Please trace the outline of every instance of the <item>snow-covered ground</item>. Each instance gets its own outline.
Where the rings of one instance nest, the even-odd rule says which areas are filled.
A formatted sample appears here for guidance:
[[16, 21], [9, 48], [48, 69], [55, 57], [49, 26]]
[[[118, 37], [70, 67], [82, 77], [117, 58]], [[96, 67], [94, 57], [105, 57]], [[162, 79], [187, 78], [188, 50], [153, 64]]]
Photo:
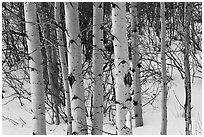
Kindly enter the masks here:
[[[18, 100], [14, 100], [14, 101], [6, 105], [2, 105], [2, 115], [4, 116], [2, 119], [2, 135], [31, 135], [32, 131], [32, 123], [31, 121], [32, 115], [30, 112], [31, 106], [29, 102], [25, 102], [25, 106], [21, 107]], [[184, 102], [185, 93], [184, 88], [184, 80], [182, 80], [175, 70], [174, 79], [172, 83], [171, 82], [172, 87], [169, 91], [168, 98], [168, 135], [185, 135], [185, 130], [184, 111], [182, 107], [180, 106], [179, 101], [183, 106]], [[156, 107], [152, 107], [151, 105], [147, 105], [143, 107], [144, 114], [143, 119], [144, 117], [144, 126], [136, 128], [133, 128], [133, 134], [142, 135], [159, 135], [160, 131], [161, 117], [160, 102], [158, 97], [156, 104], [155, 102]], [[192, 130], [194, 135], [200, 134], [202, 125], [200, 125], [202, 122], [202, 79], [196, 79], [192, 85], [192, 120], [193, 128]], [[66, 135], [66, 125], [62, 123], [59, 126], [55, 125], [51, 125], [47, 124], [47, 135]], [[115, 134], [115, 128], [109, 124], [104, 124], [104, 130], [111, 133]], [[104, 118], [104, 123], [109, 123], [108, 118]], [[88, 120], [88, 124], [91, 125], [89, 118]], [[5, 118], [10, 118], [10, 121]], [[1, 102], [4, 104], [4, 100]], [[134, 119], [133, 124], [134, 126]]]

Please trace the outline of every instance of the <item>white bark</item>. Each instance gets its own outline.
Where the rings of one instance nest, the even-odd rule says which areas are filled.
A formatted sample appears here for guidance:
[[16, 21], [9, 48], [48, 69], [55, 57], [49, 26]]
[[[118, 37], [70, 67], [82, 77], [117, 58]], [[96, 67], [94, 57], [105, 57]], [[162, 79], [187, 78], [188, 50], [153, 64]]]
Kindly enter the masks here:
[[119, 2], [112, 4], [113, 9], [112, 12], [112, 29], [114, 41], [113, 40], [114, 46], [114, 55], [115, 73], [115, 77], [116, 103], [116, 126], [117, 134], [122, 135], [128, 134], [132, 134], [132, 132], [131, 127], [127, 127], [126, 122], [127, 121], [126, 116], [130, 106], [130, 102], [128, 98], [129, 96], [129, 90], [130, 84], [129, 86], [128, 78], [130, 78], [129, 67], [128, 49], [128, 45], [126, 27], [126, 3], [124, 2]]
[[102, 135], [103, 127], [103, 89], [102, 85], [103, 81], [103, 58], [101, 49], [103, 48], [103, 41], [100, 39], [103, 39], [103, 27], [102, 29], [103, 23], [103, 3], [97, 2], [95, 2], [93, 6], [93, 49], [93, 75], [94, 79], [93, 92], [93, 117], [92, 134], [95, 135]]
[[132, 61], [133, 66], [132, 70], [133, 74], [133, 87], [134, 93], [133, 104], [135, 116], [135, 127], [143, 126], [142, 106], [141, 91], [140, 73], [140, 65], [141, 67], [139, 60], [139, 49], [138, 40], [137, 23], [137, 13], [136, 2], [132, 2], [131, 5], [131, 21], [132, 35], [131, 40], [132, 44], [133, 58], [133, 63]]
[[71, 102], [73, 121], [73, 130], [72, 134], [78, 134], [80, 135], [87, 134], [87, 130], [86, 117], [84, 99], [83, 79], [82, 78], [82, 66], [81, 61], [82, 63], [81, 50], [81, 43], [79, 35], [80, 34], [79, 25], [78, 4], [79, 3], [73, 2], [74, 3], [68, 2], [66, 3], [65, 4], [65, 10], [66, 24], [66, 28], [68, 32], [67, 37], [68, 58], [69, 76], [69, 81], [71, 93]]
[[[62, 28], [58, 28], [56, 29], [57, 33], [57, 38], [59, 46], [59, 52], [60, 60], [62, 71], [63, 82], [64, 88], [66, 95], [66, 106], [67, 122], [67, 135], [71, 135], [72, 133], [72, 128], [71, 111], [71, 107], [70, 96], [70, 92], [68, 82], [68, 66], [66, 62], [66, 55], [65, 57], [66, 48], [64, 44], [63, 37], [63, 33], [61, 29]], [[61, 23], [62, 19], [61, 21], [60, 9], [61, 7], [60, 8], [60, 4], [61, 3], [57, 2], [55, 4], [55, 17], [56, 21], [59, 25], [63, 25]]]
[[167, 78], [166, 74], [167, 76], [166, 67], [166, 60], [165, 55], [166, 45], [165, 41], [166, 33], [165, 16], [165, 3], [163, 2], [160, 3], [161, 7], [160, 11], [161, 19], [161, 55], [162, 71], [162, 99], [161, 97], [162, 102], [162, 106], [161, 123], [161, 130], [160, 134], [162, 135], [166, 135], [167, 133], [167, 96], [168, 92], [167, 87]]
[[29, 60], [30, 74], [30, 81], [31, 91], [33, 110], [33, 134], [36, 135], [45, 135], [46, 133], [45, 116], [45, 112], [44, 93], [43, 83], [42, 72], [42, 62], [41, 51], [39, 33], [37, 22], [36, 9], [35, 3], [31, 2], [25, 2], [24, 5], [25, 16], [26, 26], [26, 30], [28, 38], [27, 41], [28, 46], [28, 50], [29, 56], [32, 58]]
[[185, 17], [184, 18], [185, 28], [184, 33], [185, 31], [185, 45], [184, 62], [185, 78], [185, 82], [184, 80], [185, 86], [185, 97], [186, 95], [184, 108], [185, 110], [185, 121], [186, 125], [185, 129], [186, 135], [191, 135], [192, 133], [192, 129], [191, 112], [191, 83], [190, 72], [189, 55], [190, 46], [189, 41], [190, 40], [189, 35], [190, 16], [191, 12], [190, 11], [190, 6], [187, 4], [190, 4], [186, 2], [184, 8], [185, 8], [184, 12]]

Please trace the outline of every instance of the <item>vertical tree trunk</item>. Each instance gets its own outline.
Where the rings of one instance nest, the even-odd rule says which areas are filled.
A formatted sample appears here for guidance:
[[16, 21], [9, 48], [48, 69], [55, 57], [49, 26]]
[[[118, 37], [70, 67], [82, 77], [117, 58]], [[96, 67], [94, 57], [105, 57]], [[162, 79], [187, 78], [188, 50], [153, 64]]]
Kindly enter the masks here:
[[36, 10], [35, 3], [31, 2], [25, 2], [24, 6], [25, 16], [26, 26], [26, 30], [28, 38], [27, 41], [28, 47], [28, 51], [30, 58], [29, 62], [30, 72], [31, 92], [32, 96], [33, 114], [33, 125], [34, 123], [33, 135], [44, 135], [46, 134], [45, 115], [45, 111], [44, 92], [43, 86], [42, 69], [42, 62], [41, 51], [39, 33], [37, 22]]
[[53, 76], [52, 74], [53, 78], [52, 76], [53, 80], [53, 93], [52, 93], [54, 101], [55, 117], [55, 124], [58, 125], [60, 124], [59, 109], [60, 101], [59, 92], [60, 94], [59, 89], [59, 84], [58, 79], [59, 73], [58, 64], [57, 57], [58, 59], [57, 53], [57, 49], [56, 49], [57, 47], [52, 46], [51, 51], [52, 49], [52, 62]]
[[[47, 59], [48, 75], [49, 81], [49, 93], [51, 96], [51, 100], [53, 112], [53, 116], [52, 120], [54, 121], [52, 121], [54, 124], [55, 120], [55, 116], [56, 118], [55, 111], [54, 107], [55, 109], [53, 96], [54, 84], [53, 75], [52, 60], [52, 49], [50, 45], [45, 42], [45, 46]], [[48, 26], [45, 27], [44, 35], [46, 36], [49, 32]]]
[[[50, 3], [47, 3], [43, 2], [45, 3], [40, 3], [42, 12], [41, 16], [39, 16], [39, 18], [41, 25], [41, 30], [43, 30], [43, 32], [42, 33], [45, 40], [44, 41], [44, 45], [46, 50], [47, 62], [47, 68], [49, 83], [49, 89], [51, 97], [51, 101], [53, 109], [53, 114], [54, 120], [51, 122], [53, 122], [57, 125], [59, 125], [60, 121], [59, 113], [59, 109], [58, 107], [60, 102], [59, 93], [58, 76], [59, 70], [58, 72], [57, 57], [57, 50], [55, 46], [54, 48], [52, 44], [54, 44], [56, 43], [55, 38], [55, 25], [53, 24], [47, 23], [50, 21], [54, 14], [53, 9], [54, 8], [50, 6]], [[50, 13], [47, 13], [48, 12]]]
[[[49, 86], [50, 84], [49, 88], [51, 96], [51, 100], [53, 105], [52, 108], [53, 106], [53, 111], [54, 121], [52, 121], [56, 124], [58, 124], [59, 120], [58, 122], [59, 118], [59, 114], [57, 112], [58, 109], [56, 104], [55, 93], [54, 93], [56, 89], [54, 86], [55, 81], [54, 78], [53, 62], [52, 58], [53, 58], [52, 52], [52, 48], [50, 44], [47, 43], [49, 42], [45, 42], [46, 53], [47, 57], [48, 75], [49, 81]], [[45, 26], [45, 27], [44, 35], [46, 36], [49, 32], [50, 34], [49, 30], [49, 26]]]
[[79, 3], [73, 2], [69, 2], [65, 3], [65, 14], [66, 20], [67, 38], [68, 56], [68, 60], [69, 66], [68, 64], [69, 70], [69, 74], [68, 78], [71, 90], [71, 102], [73, 121], [73, 130], [72, 134], [79, 134], [83, 135], [88, 133], [87, 129], [86, 118], [85, 108], [84, 99], [83, 79], [82, 74], [82, 66], [81, 62], [82, 62], [81, 52], [81, 47], [80, 34], [79, 25], [78, 4]]
[[122, 135], [128, 134], [132, 134], [132, 132], [131, 127], [127, 127], [126, 123], [127, 121], [126, 116], [130, 106], [130, 102], [129, 93], [129, 88], [131, 84], [131, 75], [129, 71], [129, 66], [128, 49], [128, 45], [126, 27], [126, 3], [124, 2], [119, 2], [111, 4], [113, 8], [112, 13], [112, 28], [113, 36], [114, 50], [115, 56], [114, 54], [115, 73], [116, 85], [115, 83], [116, 97], [116, 126], [117, 134]]
[[[55, 120], [55, 124], [58, 125], [60, 124], [59, 107], [60, 103], [60, 99], [59, 94], [60, 94], [58, 78], [59, 78], [59, 73], [58, 62], [57, 58], [58, 60], [57, 48], [56, 33], [56, 27], [52, 22], [50, 25], [50, 40], [52, 43], [53, 44], [51, 48], [52, 52], [51, 55], [52, 53], [52, 69], [53, 75], [52, 73], [53, 85], [53, 89], [52, 94], [54, 101]], [[49, 4], [50, 16], [52, 18], [54, 18], [54, 7], [50, 5], [50, 2]], [[55, 44], [56, 46], [54, 46]]]
[[140, 65], [141, 67], [139, 60], [139, 49], [138, 40], [137, 23], [137, 8], [136, 2], [132, 2], [131, 5], [131, 21], [132, 35], [131, 39], [132, 43], [133, 59], [133, 70], [132, 68], [133, 76], [133, 84], [134, 96], [133, 101], [135, 117], [135, 127], [143, 126], [142, 108], [141, 91], [140, 73]]
[[[65, 55], [66, 49], [65, 44], [63, 40], [63, 32], [59, 26], [56, 30], [57, 32], [57, 36], [59, 51], [60, 61], [62, 69], [62, 73], [64, 89], [66, 94], [66, 106], [67, 122], [67, 135], [71, 135], [72, 133], [72, 126], [71, 113], [71, 109], [70, 94], [68, 82], [68, 66], [66, 61], [66, 57]], [[60, 9], [61, 9], [60, 4], [60, 2], [56, 2], [55, 5], [55, 18], [58, 25], [62, 26], [61, 14]]]
[[161, 7], [160, 11], [161, 19], [161, 55], [162, 71], [162, 99], [161, 97], [162, 102], [160, 103], [162, 103], [162, 107], [161, 122], [161, 130], [160, 134], [162, 135], [166, 135], [167, 133], [167, 93], [168, 95], [167, 86], [166, 65], [165, 53], [166, 47], [165, 39], [166, 35], [165, 17], [165, 3], [163, 2], [160, 3]]
[[185, 35], [185, 45], [184, 62], [185, 78], [185, 95], [186, 95], [184, 108], [185, 110], [185, 121], [186, 125], [185, 132], [186, 130], [186, 135], [190, 135], [192, 134], [192, 130], [191, 113], [191, 85], [190, 72], [189, 55], [190, 46], [189, 41], [190, 40], [189, 35], [190, 16], [190, 6], [187, 4], [190, 4], [186, 2], [184, 7], [185, 9], [184, 13], [185, 17], [184, 16], [185, 26], [185, 31], [184, 29]]
[[95, 135], [102, 135], [103, 127], [103, 89], [102, 85], [103, 81], [103, 58], [102, 54], [103, 44], [102, 38], [103, 40], [103, 3], [97, 2], [96, 1], [93, 5], [93, 46], [93, 74], [94, 78], [93, 93], [93, 123], [92, 134]]
[[[43, 71], [43, 77], [45, 88], [44, 86], [45, 91], [45, 95], [48, 94], [49, 90], [48, 88], [49, 82], [48, 74], [47, 67], [47, 59], [46, 50], [44, 46], [41, 48], [42, 59], [43, 57], [42, 61]], [[45, 98], [47, 98], [46, 96]]]

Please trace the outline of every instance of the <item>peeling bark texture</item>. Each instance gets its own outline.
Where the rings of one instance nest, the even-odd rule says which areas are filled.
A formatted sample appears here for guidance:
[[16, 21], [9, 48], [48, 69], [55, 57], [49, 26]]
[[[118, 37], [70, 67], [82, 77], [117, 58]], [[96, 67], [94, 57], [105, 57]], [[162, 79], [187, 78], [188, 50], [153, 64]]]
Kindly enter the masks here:
[[103, 85], [102, 87], [103, 79], [103, 61], [102, 50], [100, 49], [103, 49], [103, 41], [100, 40], [103, 39], [103, 3], [101, 2], [95, 2], [93, 5], [93, 46], [94, 44], [93, 51], [93, 75], [94, 79], [93, 92], [93, 108], [92, 135], [102, 135], [103, 127], [103, 97], [104, 99], [103, 92]]
[[[63, 39], [63, 30], [62, 32], [61, 28], [56, 28], [57, 36], [57, 38], [59, 50], [60, 61], [62, 70], [63, 83], [63, 87], [65, 91], [66, 97], [66, 107], [67, 123], [67, 135], [71, 135], [72, 133], [72, 126], [71, 113], [71, 109], [70, 92], [68, 82], [68, 66], [66, 60], [65, 51], [66, 53], [66, 48], [64, 43], [65, 43]], [[61, 14], [61, 10], [60, 10], [62, 7], [60, 2], [56, 2], [55, 5], [55, 18], [58, 25], [62, 26], [61, 21], [62, 23]]]
[[190, 19], [191, 11], [189, 3], [186, 2], [185, 5], [185, 9], [184, 13], [185, 17], [184, 18], [185, 28], [184, 33], [185, 31], [185, 44], [184, 61], [185, 78], [184, 82], [185, 86], [185, 103], [184, 107], [185, 111], [185, 121], [186, 125], [185, 129], [186, 135], [191, 135], [192, 133], [192, 129], [191, 112], [191, 85], [190, 72], [189, 55], [190, 46], [189, 42], [190, 38], [189, 37], [189, 33]]
[[84, 95], [82, 71], [82, 60], [81, 53], [82, 53], [80, 36], [79, 23], [78, 3], [76, 2], [66, 2], [65, 5], [65, 14], [66, 20], [65, 18], [67, 33], [67, 38], [68, 58], [69, 76], [72, 75], [72, 79], [74, 79], [73, 83], [70, 84], [71, 88], [70, 87], [71, 95], [71, 104], [73, 120], [72, 126], [72, 134], [83, 135], [84, 135], [88, 134], [86, 118], [85, 106], [84, 101]]
[[133, 103], [135, 118], [135, 127], [143, 126], [142, 106], [141, 91], [140, 73], [140, 69], [139, 54], [138, 40], [137, 21], [137, 6], [136, 2], [132, 2], [131, 5], [131, 23], [132, 35], [131, 40], [132, 44], [133, 58], [132, 62], [134, 71], [133, 74], [133, 85], [134, 95], [133, 102], [136, 102], [134, 103]]
[[28, 48], [28, 52], [33, 60], [29, 60], [29, 67], [31, 68], [30, 73], [30, 81], [31, 91], [32, 101], [33, 119], [33, 134], [36, 135], [44, 135], [46, 134], [45, 115], [45, 108], [44, 89], [43, 85], [42, 66], [42, 60], [40, 42], [39, 31], [37, 23], [36, 8], [36, 7], [35, 3], [31, 2], [26, 2], [24, 3], [24, 7], [26, 26], [26, 30], [28, 38], [27, 40]]
[[162, 107], [161, 120], [161, 129], [160, 134], [162, 135], [166, 135], [167, 133], [167, 96], [168, 92], [167, 87], [166, 65], [165, 53], [166, 47], [165, 41], [166, 33], [165, 16], [165, 3], [163, 2], [160, 3], [161, 7], [160, 11], [161, 21], [161, 56], [162, 72], [162, 95], [161, 102], [162, 106], [160, 107]]
[[115, 68], [115, 77], [116, 85], [115, 83], [116, 97], [116, 108], [116, 130], [118, 135], [123, 135], [132, 134], [132, 130], [130, 126], [132, 124], [129, 125], [125, 123], [129, 120], [131, 124], [131, 121], [130, 117], [126, 116], [127, 115], [130, 108], [129, 93], [130, 89], [129, 84], [126, 83], [124, 79], [128, 75], [129, 69], [128, 47], [127, 35], [126, 28], [126, 3], [124, 2], [119, 2], [115, 3], [112, 3], [112, 31], [114, 38], [114, 42], [113, 40], [114, 46], [114, 63], [116, 67]]

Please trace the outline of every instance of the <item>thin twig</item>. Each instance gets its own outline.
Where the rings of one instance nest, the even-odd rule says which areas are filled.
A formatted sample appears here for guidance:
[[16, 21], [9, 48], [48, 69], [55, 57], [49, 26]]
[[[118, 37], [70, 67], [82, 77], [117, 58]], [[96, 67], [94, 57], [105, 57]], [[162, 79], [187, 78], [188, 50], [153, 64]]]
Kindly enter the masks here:
[[184, 107], [180, 102], [176, 95], [174, 89], [173, 92], [177, 101], [178, 101], [179, 105], [184, 109]]

